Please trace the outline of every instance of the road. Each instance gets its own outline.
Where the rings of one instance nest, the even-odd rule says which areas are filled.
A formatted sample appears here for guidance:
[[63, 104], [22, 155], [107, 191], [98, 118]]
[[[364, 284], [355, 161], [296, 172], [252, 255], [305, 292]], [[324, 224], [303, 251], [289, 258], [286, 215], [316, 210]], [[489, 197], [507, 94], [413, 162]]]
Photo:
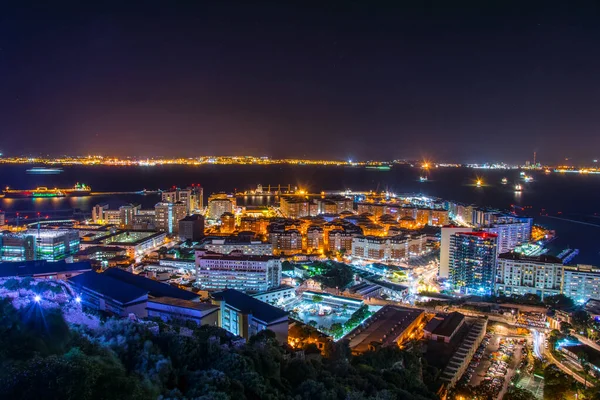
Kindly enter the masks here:
[[538, 359], [542, 359], [544, 358], [545, 346], [545, 334], [535, 329], [531, 329], [533, 340], [533, 350], [535, 355]]
[[[554, 364], [560, 369], [567, 374], [571, 376], [580, 383], [585, 384], [586, 380], [576, 373], [571, 369], [561, 362], [554, 357], [550, 351], [547, 351], [545, 354], [549, 361]], [[587, 387], [592, 387], [594, 383], [587, 381]]]

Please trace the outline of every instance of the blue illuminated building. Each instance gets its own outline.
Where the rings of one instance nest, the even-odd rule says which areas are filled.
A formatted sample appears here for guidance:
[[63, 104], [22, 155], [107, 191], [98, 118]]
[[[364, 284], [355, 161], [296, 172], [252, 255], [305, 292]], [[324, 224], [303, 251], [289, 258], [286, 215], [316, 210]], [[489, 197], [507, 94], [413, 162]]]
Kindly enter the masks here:
[[450, 236], [449, 273], [449, 279], [454, 287], [464, 293], [474, 293], [487, 294], [491, 293], [494, 288], [496, 273], [497, 235], [484, 232], [458, 232]]

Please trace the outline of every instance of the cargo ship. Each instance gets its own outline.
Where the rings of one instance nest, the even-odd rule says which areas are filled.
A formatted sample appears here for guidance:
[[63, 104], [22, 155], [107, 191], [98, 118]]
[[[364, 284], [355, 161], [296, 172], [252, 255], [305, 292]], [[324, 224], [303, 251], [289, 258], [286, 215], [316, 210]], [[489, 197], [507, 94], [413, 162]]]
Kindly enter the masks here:
[[88, 186], [83, 184], [78, 183], [73, 187], [68, 189], [64, 189], [41, 187], [37, 187], [36, 189], [28, 190], [22, 190], [6, 188], [3, 192], [5, 198], [53, 198], [71, 196], [85, 196], [90, 195], [92, 189]]

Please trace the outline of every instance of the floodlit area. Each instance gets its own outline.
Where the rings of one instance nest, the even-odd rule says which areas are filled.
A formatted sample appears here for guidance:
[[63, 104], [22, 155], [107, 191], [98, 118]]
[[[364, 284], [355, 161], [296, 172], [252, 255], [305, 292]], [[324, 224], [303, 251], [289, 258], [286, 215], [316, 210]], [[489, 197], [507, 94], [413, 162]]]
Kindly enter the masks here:
[[322, 331], [330, 334], [337, 338], [341, 337], [382, 307], [377, 306], [373, 307], [365, 306], [361, 300], [321, 293], [307, 291], [300, 297], [286, 305], [285, 309], [290, 312], [290, 316], [316, 328]]
[[104, 240], [104, 244], [117, 243], [135, 243], [142, 240], [146, 239], [156, 234], [156, 232], [142, 231], [126, 231], [128, 232], [123, 232], [110, 237]]
[[[321, 303], [316, 303], [311, 300], [305, 300], [302, 299], [291, 302], [285, 309], [289, 311], [292, 311], [297, 318], [303, 322], [318, 328], [323, 327], [329, 329], [333, 324], [338, 323], [343, 325], [358, 308], [351, 308], [340, 306], [332, 306]], [[310, 322], [314, 320], [314, 324]]]

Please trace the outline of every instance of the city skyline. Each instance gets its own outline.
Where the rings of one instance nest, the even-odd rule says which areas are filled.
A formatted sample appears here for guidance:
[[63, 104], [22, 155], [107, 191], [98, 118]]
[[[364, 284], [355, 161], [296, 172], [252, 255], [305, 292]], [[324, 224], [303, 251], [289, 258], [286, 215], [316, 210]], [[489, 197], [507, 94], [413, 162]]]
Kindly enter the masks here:
[[595, 21], [596, 7], [544, 6], [479, 5], [473, 8], [401, 5], [376, 7], [366, 2], [315, 8], [283, 4], [227, 2], [216, 4], [170, 5], [161, 2], [96, 9], [88, 4], [78, 8], [9, 6], [3, 9], [0, 74], [0, 112], [4, 154], [98, 154], [193, 157], [197, 154], [256, 154], [283, 158], [368, 159], [435, 159], [461, 163], [497, 160], [513, 163], [529, 159], [534, 150], [548, 163], [558, 163], [566, 158], [591, 161], [600, 139], [595, 133], [599, 122], [592, 105], [598, 101], [596, 71], [600, 60], [593, 44], [600, 34]]

